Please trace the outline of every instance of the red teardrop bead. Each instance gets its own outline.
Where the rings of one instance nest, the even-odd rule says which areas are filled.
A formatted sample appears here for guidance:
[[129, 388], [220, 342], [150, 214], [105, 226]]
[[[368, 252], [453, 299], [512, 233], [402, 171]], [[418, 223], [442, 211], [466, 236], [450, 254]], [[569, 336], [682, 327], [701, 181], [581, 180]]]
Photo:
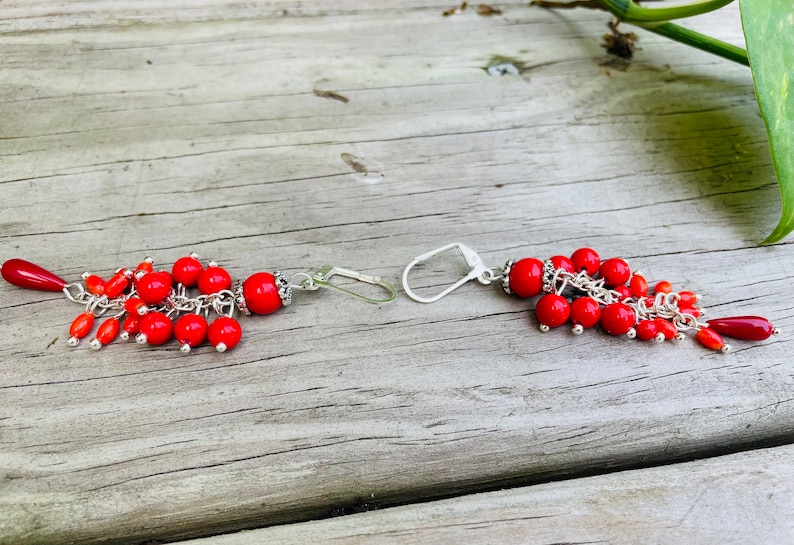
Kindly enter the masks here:
[[220, 352], [232, 349], [238, 344], [242, 335], [241, 325], [234, 319], [226, 316], [222, 316], [215, 319], [210, 325], [207, 332], [207, 336], [210, 343]]
[[602, 311], [599, 303], [590, 297], [585, 296], [575, 299], [571, 304], [570, 320], [575, 325], [580, 325], [584, 328], [591, 328], [598, 324]]
[[599, 275], [604, 280], [607, 287], [623, 286], [629, 279], [631, 275], [631, 270], [627, 262], [620, 258], [611, 258], [604, 261], [599, 268]]
[[776, 330], [772, 324], [768, 319], [757, 316], [738, 316], [708, 320], [708, 327], [716, 332], [727, 336], [745, 340], [753, 340], [758, 341], [767, 339], [774, 334]]
[[614, 335], [620, 335], [628, 333], [630, 329], [635, 325], [636, 317], [634, 311], [628, 305], [621, 303], [611, 303], [602, 310], [601, 319], [601, 327], [608, 333]]
[[553, 328], [563, 325], [568, 319], [570, 315], [571, 309], [570, 305], [565, 297], [555, 294], [546, 294], [538, 300], [535, 310], [537, 320], [541, 325]]
[[722, 350], [725, 346], [725, 342], [719, 333], [707, 327], [703, 327], [696, 332], [695, 338], [704, 346], [713, 350]]
[[525, 258], [517, 261], [512, 265], [508, 276], [510, 291], [520, 297], [528, 298], [533, 297], [541, 293], [543, 286], [543, 262], [534, 258]]
[[10, 259], [3, 263], [1, 270], [2, 277], [8, 282], [21, 288], [45, 291], [61, 291], [68, 283], [53, 273], [33, 263], [20, 259]]
[[278, 310], [282, 305], [282, 301], [278, 289], [274, 275], [266, 272], [260, 272], [252, 275], [243, 282], [243, 296], [249, 311], [256, 314], [268, 314]]

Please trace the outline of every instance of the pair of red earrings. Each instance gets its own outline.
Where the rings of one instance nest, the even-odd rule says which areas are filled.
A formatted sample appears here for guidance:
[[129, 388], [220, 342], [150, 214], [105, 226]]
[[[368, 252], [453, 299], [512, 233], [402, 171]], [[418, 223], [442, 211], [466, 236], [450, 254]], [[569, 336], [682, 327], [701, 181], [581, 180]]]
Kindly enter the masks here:
[[[107, 279], [87, 272], [82, 275], [82, 282], [69, 283], [46, 269], [22, 259], [10, 259], [2, 264], [2, 277], [17, 287], [47, 291], [63, 292], [69, 300], [84, 306], [84, 310], [71, 323], [68, 345], [75, 347], [91, 333], [98, 318], [107, 315], [88, 344], [91, 348], [98, 349], [119, 337], [124, 340], [133, 337], [140, 344], [161, 345], [175, 338], [183, 354], [208, 341], [219, 353], [233, 348], [241, 341], [242, 329], [234, 313], [267, 315], [291, 303], [294, 290], [313, 291], [322, 288], [330, 288], [373, 303], [388, 303], [396, 298], [395, 288], [378, 277], [339, 267], [329, 267], [313, 273], [297, 273], [289, 279], [280, 272], [258, 272], [235, 282], [229, 272], [212, 261], [204, 265], [195, 253], [177, 260], [169, 270], [156, 270], [152, 259], [147, 258], [134, 267], [121, 267]], [[373, 299], [330, 283], [332, 276], [342, 276], [383, 287], [390, 295], [385, 299]]]
[[[544, 261], [534, 258], [510, 260], [502, 267], [487, 267], [476, 252], [461, 243], [451, 243], [416, 257], [404, 270], [402, 280], [407, 295], [417, 301], [427, 303], [436, 301], [470, 280], [476, 279], [484, 285], [501, 280], [504, 292], [524, 298], [540, 297], [535, 306], [535, 316], [543, 332], [569, 323], [574, 334], [582, 334], [584, 330], [598, 326], [610, 335], [622, 335], [647, 341], [682, 340], [687, 332], [694, 332], [695, 338], [707, 348], [727, 352], [730, 348], [722, 336], [755, 341], [765, 340], [779, 332], [768, 319], [756, 315], [703, 320], [704, 312], [699, 306], [699, 297], [691, 291], [675, 291], [668, 281], [659, 281], [652, 289], [642, 274], [632, 270], [626, 261], [620, 258], [601, 259], [595, 249], [581, 248], [569, 256], [556, 255]], [[408, 285], [409, 272], [415, 266], [449, 250], [459, 250], [471, 269], [469, 273], [437, 295], [430, 297], [419, 296]]]

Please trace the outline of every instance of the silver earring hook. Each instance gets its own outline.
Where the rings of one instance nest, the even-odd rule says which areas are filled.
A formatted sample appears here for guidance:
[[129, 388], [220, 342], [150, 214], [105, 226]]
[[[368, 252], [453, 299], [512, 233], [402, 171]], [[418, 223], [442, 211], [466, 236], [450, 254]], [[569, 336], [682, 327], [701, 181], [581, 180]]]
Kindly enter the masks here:
[[[290, 279], [290, 285], [293, 289], [313, 291], [322, 288], [332, 289], [339, 292], [374, 304], [389, 303], [397, 299], [397, 291], [395, 287], [380, 277], [366, 274], [346, 268], [332, 266], [321, 269], [313, 274], [297, 273]], [[334, 276], [341, 276], [381, 287], [388, 291], [389, 296], [381, 299], [372, 298], [331, 283], [330, 279]], [[296, 284], [296, 279], [304, 279]]]
[[[402, 275], [402, 282], [405, 293], [411, 298], [418, 302], [425, 303], [431, 303], [437, 301], [471, 280], [475, 279], [482, 284], [486, 285], [503, 277], [501, 269], [486, 266], [476, 252], [463, 244], [455, 242], [427, 252], [413, 259], [405, 268]], [[435, 296], [429, 297], [423, 297], [416, 294], [408, 285], [408, 275], [413, 267], [433, 257], [454, 249], [458, 250], [461, 254], [470, 268], [468, 274]]]

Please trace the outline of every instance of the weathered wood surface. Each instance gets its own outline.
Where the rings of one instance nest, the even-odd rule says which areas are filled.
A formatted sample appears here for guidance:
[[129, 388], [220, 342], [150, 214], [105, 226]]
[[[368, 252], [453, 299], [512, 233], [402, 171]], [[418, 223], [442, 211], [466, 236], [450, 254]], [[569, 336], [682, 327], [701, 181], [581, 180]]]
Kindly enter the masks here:
[[280, 526], [185, 542], [182, 545], [243, 545], [295, 543], [380, 544], [493, 543], [508, 544], [539, 544], [580, 543], [694, 545], [765, 543], [780, 545], [794, 543], [794, 472], [790, 462], [794, 448], [785, 446], [692, 462], [551, 483], [363, 513], [327, 520]]
[[[586, 11], [555, 13], [510, 3], [500, 17], [440, 16], [450, 5], [310, 2], [227, 3], [206, 1], [119, 6], [116, 2], [0, 2], [0, 196], [0, 256], [34, 260], [72, 281], [87, 269], [104, 274], [149, 255], [164, 265], [193, 250], [228, 267], [236, 276], [277, 268], [292, 273], [337, 263], [396, 281], [410, 258], [454, 239], [480, 250], [489, 264], [527, 255], [546, 257], [590, 244], [606, 256], [622, 255], [649, 276], [699, 291], [712, 315], [766, 314], [785, 334], [762, 344], [735, 342], [732, 355], [710, 353], [691, 341], [652, 346], [591, 332], [576, 338], [565, 330], [539, 334], [527, 302], [504, 297], [497, 288], [469, 285], [435, 305], [419, 305], [402, 297], [390, 306], [373, 306], [330, 293], [299, 293], [293, 305], [270, 317], [243, 319], [244, 343], [224, 355], [204, 348], [185, 358], [172, 345], [156, 348], [117, 344], [97, 352], [65, 347], [66, 329], [79, 308], [52, 294], [0, 286], [0, 543], [93, 543], [185, 538], [318, 517], [372, 497], [383, 506], [790, 442], [794, 432], [791, 362], [792, 264], [790, 243], [757, 247], [778, 216], [778, 194], [748, 70], [643, 33], [637, 58], [622, 71], [598, 47], [606, 16]], [[736, 44], [742, 41], [735, 6], [692, 23]], [[430, 290], [452, 279], [460, 264], [437, 261], [415, 271], [417, 284]], [[492, 77], [482, 69], [496, 56], [515, 58], [525, 68], [520, 76]], [[316, 96], [315, 90], [336, 92], [350, 102]]]

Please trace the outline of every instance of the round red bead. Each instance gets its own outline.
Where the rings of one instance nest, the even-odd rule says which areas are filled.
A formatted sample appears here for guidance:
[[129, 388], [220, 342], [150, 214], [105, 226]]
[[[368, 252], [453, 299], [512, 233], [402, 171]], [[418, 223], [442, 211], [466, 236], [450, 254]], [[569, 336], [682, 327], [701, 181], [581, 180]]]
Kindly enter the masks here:
[[265, 272], [260, 272], [252, 275], [243, 282], [243, 294], [248, 310], [253, 313], [258, 314], [269, 314], [280, 308], [282, 304], [275, 278], [272, 274]]
[[580, 325], [584, 328], [592, 328], [598, 323], [601, 316], [601, 307], [599, 303], [592, 298], [587, 296], [575, 299], [571, 304], [570, 320], [575, 325]]
[[636, 328], [637, 337], [642, 340], [647, 341], [655, 339], [658, 333], [658, 329], [654, 320], [642, 320], [637, 323]]
[[629, 279], [631, 275], [631, 271], [627, 262], [620, 258], [609, 258], [602, 263], [599, 269], [599, 275], [604, 280], [607, 287], [623, 286]]
[[170, 295], [172, 287], [172, 277], [166, 272], [161, 271], [144, 274], [136, 283], [136, 287], [139, 297], [146, 303], [150, 305], [157, 305], [163, 302]]
[[562, 269], [566, 271], [571, 273], [575, 272], [574, 262], [569, 258], [565, 256], [558, 255], [556, 256], [552, 256], [549, 260], [552, 264], [555, 270]]
[[191, 256], [187, 256], [178, 259], [172, 266], [172, 275], [175, 281], [187, 287], [195, 287], [198, 281], [199, 276], [204, 269], [201, 263], [197, 258]]
[[573, 253], [571, 257], [574, 267], [574, 272], [580, 272], [585, 271], [588, 275], [593, 276], [598, 272], [600, 265], [600, 259], [599, 255], [595, 250], [588, 248], [580, 248]]
[[611, 303], [603, 309], [601, 317], [601, 327], [608, 333], [614, 335], [620, 335], [628, 333], [630, 329], [634, 326], [636, 319], [635, 313], [628, 305], [621, 303]]
[[186, 314], [177, 319], [174, 325], [174, 337], [180, 345], [186, 345], [193, 347], [200, 345], [206, 337], [208, 328], [207, 323], [203, 316], [196, 314]]
[[517, 261], [512, 265], [508, 276], [509, 280], [509, 288], [515, 294], [521, 297], [533, 297], [541, 293], [543, 286], [543, 262], [534, 258], [525, 258]]
[[142, 341], [152, 345], [160, 345], [165, 343], [171, 338], [173, 330], [173, 323], [164, 313], [157, 311], [146, 313], [139, 323], [139, 337]]
[[654, 294], [663, 293], [667, 294], [672, 292], [672, 286], [670, 282], [663, 280], [657, 283], [654, 288]]
[[242, 334], [241, 328], [237, 320], [229, 317], [222, 316], [213, 320], [208, 329], [207, 336], [210, 343], [219, 351], [225, 351], [234, 348], [240, 341]]
[[571, 312], [571, 307], [566, 298], [556, 294], [546, 294], [538, 300], [535, 310], [537, 320], [542, 324], [550, 328], [558, 327], [567, 322]]
[[3, 263], [0, 272], [5, 280], [14, 285], [22, 288], [46, 291], [62, 291], [67, 284], [63, 279], [41, 267], [30, 262], [20, 259], [10, 259]]
[[200, 272], [198, 276], [197, 283], [200, 292], [207, 295], [230, 289], [232, 285], [232, 279], [230, 274], [223, 268], [215, 266], [211, 266]]

